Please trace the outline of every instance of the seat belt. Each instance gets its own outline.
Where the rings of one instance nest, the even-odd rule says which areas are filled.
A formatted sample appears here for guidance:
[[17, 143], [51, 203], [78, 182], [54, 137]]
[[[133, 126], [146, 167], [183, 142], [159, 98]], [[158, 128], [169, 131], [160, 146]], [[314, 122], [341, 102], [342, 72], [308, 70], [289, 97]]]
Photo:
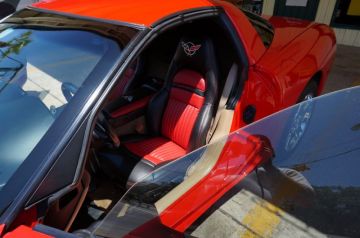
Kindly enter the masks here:
[[215, 132], [220, 120], [222, 112], [226, 110], [226, 104], [236, 81], [238, 73], [238, 64], [234, 63], [231, 68], [227, 77], [219, 103], [217, 111], [214, 119], [209, 130], [206, 140], [206, 143], [209, 143]]

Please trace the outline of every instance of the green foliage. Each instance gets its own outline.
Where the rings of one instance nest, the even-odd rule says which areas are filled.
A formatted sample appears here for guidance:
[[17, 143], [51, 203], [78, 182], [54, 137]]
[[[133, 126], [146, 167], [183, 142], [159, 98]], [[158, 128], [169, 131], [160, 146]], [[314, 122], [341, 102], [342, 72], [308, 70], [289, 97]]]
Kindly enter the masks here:
[[0, 40], [0, 48], [5, 48], [5, 50], [2, 50], [0, 51], [2, 59], [7, 57], [11, 54], [19, 54], [20, 50], [31, 42], [31, 41], [30, 37], [32, 33], [31, 31], [26, 31], [28, 32], [25, 32], [18, 37], [15, 38], [7, 42], [1, 42]]

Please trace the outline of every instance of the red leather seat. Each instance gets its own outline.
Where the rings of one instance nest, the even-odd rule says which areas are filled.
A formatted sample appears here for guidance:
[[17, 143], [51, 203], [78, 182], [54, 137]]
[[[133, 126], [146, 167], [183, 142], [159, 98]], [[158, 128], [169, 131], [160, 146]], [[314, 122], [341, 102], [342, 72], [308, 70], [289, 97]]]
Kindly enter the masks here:
[[[126, 149], [126, 154], [131, 154], [130, 159], [120, 155], [119, 159], [124, 160], [129, 160], [129, 163], [134, 164], [134, 158], [137, 158], [135, 165], [128, 178], [128, 186], [139, 180], [158, 166], [181, 157], [195, 149], [205, 145], [206, 141], [206, 137], [215, 111], [215, 106], [218, 96], [218, 71], [213, 43], [211, 39], [206, 37], [184, 37], [180, 41], [166, 78], [164, 87], [155, 95], [148, 105], [146, 117], [149, 136], [145, 139], [129, 142], [122, 143], [122, 150]], [[117, 163], [113, 164], [123, 164], [127, 162]]]
[[[178, 72], [175, 76], [172, 83], [171, 88], [162, 119], [160, 134], [160, 136], [136, 142], [126, 143], [125, 146], [128, 150], [142, 158], [147, 160], [156, 165], [165, 162], [178, 158], [186, 154], [192, 146], [189, 145], [193, 129], [197, 120], [205, 99], [205, 80], [202, 75], [192, 70], [184, 69]], [[162, 113], [160, 112], [154, 111], [153, 113]], [[198, 135], [192, 135], [195, 137]]]

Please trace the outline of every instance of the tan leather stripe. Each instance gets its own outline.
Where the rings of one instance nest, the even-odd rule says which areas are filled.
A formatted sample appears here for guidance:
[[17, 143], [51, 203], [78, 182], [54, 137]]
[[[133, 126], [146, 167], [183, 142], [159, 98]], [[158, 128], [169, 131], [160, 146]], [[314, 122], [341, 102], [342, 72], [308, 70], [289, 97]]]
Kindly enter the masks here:
[[209, 174], [216, 164], [224, 146], [227, 140], [223, 138], [223, 140], [217, 142], [208, 146], [208, 147], [200, 159], [191, 166], [188, 171], [187, 176], [182, 183], [177, 186], [170, 192], [155, 203], [155, 207], [156, 207], [159, 214], [160, 214], [183, 195], [190, 189], [195, 185], [202, 179]]

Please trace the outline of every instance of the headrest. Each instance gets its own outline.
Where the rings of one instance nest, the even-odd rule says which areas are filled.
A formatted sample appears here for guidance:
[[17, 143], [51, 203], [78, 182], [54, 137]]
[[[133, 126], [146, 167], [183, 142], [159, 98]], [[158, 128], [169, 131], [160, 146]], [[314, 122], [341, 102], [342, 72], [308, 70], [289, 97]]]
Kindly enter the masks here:
[[205, 76], [208, 70], [214, 67], [214, 57], [216, 57], [214, 52], [214, 48], [212, 40], [208, 37], [204, 36], [198, 36], [192, 35], [194, 36], [185, 36], [180, 39], [173, 61], [179, 70], [184, 68], [193, 70]]

